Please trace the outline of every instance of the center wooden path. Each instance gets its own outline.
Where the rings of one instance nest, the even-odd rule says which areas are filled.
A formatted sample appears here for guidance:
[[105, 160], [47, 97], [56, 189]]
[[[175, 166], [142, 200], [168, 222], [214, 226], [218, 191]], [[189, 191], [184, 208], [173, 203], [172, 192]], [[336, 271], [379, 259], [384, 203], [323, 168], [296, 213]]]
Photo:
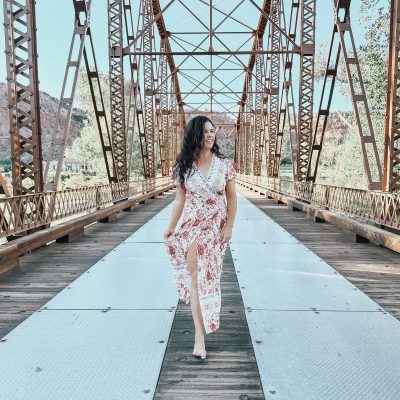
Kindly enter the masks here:
[[199, 360], [191, 356], [194, 340], [194, 329], [190, 303], [186, 304], [180, 300], [177, 309], [161, 371], [156, 392], [154, 399], [182, 400], [193, 399], [224, 399], [256, 400], [265, 398], [260, 380], [252, 343], [247, 325], [243, 303], [234, 267], [231, 253], [228, 248], [225, 255], [221, 280], [222, 301], [220, 327], [217, 332], [206, 335], [205, 340], [207, 352], [207, 360]]

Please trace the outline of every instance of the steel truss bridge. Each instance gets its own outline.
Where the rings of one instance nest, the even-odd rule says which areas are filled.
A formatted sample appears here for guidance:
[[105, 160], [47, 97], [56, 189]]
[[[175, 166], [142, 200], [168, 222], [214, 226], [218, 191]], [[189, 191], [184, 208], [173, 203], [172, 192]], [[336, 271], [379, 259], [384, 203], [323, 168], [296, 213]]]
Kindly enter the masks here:
[[[162, 345], [173, 328], [159, 384], [158, 398], [197, 398], [182, 382], [195, 376], [205, 383], [214, 378], [206, 370], [193, 374], [190, 361], [179, 353], [187, 342], [189, 305], [170, 306], [171, 293], [157, 299], [144, 285], [138, 285], [135, 303], [123, 289], [117, 301], [107, 282], [115, 282], [100, 265], [116, 265], [119, 289], [124, 287], [124, 276], [138, 283], [153, 266], [163, 279], [168, 279], [152, 257], [158, 243], [150, 238], [164, 218], [158, 204], [167, 205], [169, 191], [174, 188], [170, 173], [180, 149], [186, 123], [193, 115], [204, 114], [217, 121], [219, 137], [231, 143], [239, 171], [237, 178], [242, 209], [237, 229], [248, 237], [246, 247], [237, 236], [225, 261], [227, 289], [233, 302], [225, 304], [227, 323], [236, 336], [217, 340], [218, 346], [233, 346], [217, 361], [234, 398], [273, 398], [277, 393], [288, 399], [400, 398], [398, 322], [400, 315], [399, 283], [400, 221], [400, 152], [400, 6], [398, 0], [390, 0], [390, 30], [384, 148], [383, 159], [378, 149], [351, 21], [351, 0], [326, 0], [333, 13], [321, 94], [316, 96], [316, 42], [317, 0], [103, 0], [68, 0], [74, 15], [69, 51], [50, 145], [44, 149], [39, 91], [41, 73], [38, 52], [35, 0], [3, 0], [12, 186], [0, 175], [0, 300], [6, 299], [0, 331], [11, 336], [0, 340], [0, 359], [18, 361], [16, 371], [42, 373], [34, 347], [24, 347], [26, 330], [42, 336], [42, 326], [52, 326], [51, 335], [68, 340], [78, 333], [77, 352], [83, 355], [88, 348], [82, 331], [72, 329], [73, 320], [64, 331], [59, 329], [64, 320], [46, 320], [54, 307], [58, 319], [62, 310], [100, 310], [113, 327], [115, 309], [148, 312], [137, 317], [142, 325], [125, 325], [119, 314], [114, 325], [135, 333], [135, 348], [147, 350], [139, 338], [148, 337]], [[317, 180], [322, 151], [328, 147], [325, 135], [340, 67], [345, 71], [360, 144], [358, 155], [362, 161], [366, 190], [324, 184]], [[104, 184], [72, 189], [59, 188], [77, 93], [79, 74], [83, 72], [87, 81], [108, 181]], [[93, 284], [84, 277], [71, 287], [72, 297], [64, 289], [58, 298], [29, 319], [12, 331], [15, 311], [23, 314], [32, 297], [22, 273], [29, 265], [69, 264], [74, 275], [76, 264], [96, 280]], [[93, 37], [98, 35], [92, 25], [92, 10], [101, 5], [107, 7], [108, 57], [108, 88], [101, 78]], [[144, 398], [154, 390], [164, 353], [151, 354], [155, 364], [130, 373], [153, 378], [150, 385], [143, 383], [135, 399]], [[125, 245], [139, 264], [147, 255], [149, 269], [124, 271], [118, 260], [129, 258]], [[107, 342], [97, 318], [84, 321], [95, 343]], [[293, 355], [309, 361], [315, 381], [295, 374], [300, 368]], [[339, 278], [323, 257], [367, 293], [379, 306]], [[281, 168], [285, 141], [289, 143], [290, 179], [283, 179]], [[336, 365], [336, 354], [343, 356], [344, 368], [336, 368], [337, 387], [322, 372]], [[58, 277], [48, 271], [35, 285], [56, 286]], [[271, 385], [263, 379], [283, 376], [289, 370], [288, 386]], [[353, 376], [346, 355], [351, 354], [360, 364], [360, 376]], [[305, 321], [299, 313], [304, 311], [313, 312], [312, 318], [323, 318], [330, 311], [333, 319]], [[9, 365], [0, 374], [11, 394], [11, 369]], [[235, 386], [238, 372], [249, 378], [245, 391]], [[329, 353], [329, 363], [313, 370], [320, 360], [316, 351]], [[17, 307], [6, 292], [15, 290], [16, 298], [29, 299]], [[134, 160], [139, 161], [143, 178], [132, 177]], [[268, 272], [260, 262], [271, 258], [276, 261]], [[266, 360], [288, 360], [287, 368], [278, 362], [271, 368]], [[126, 235], [134, 223], [143, 226], [136, 234]], [[64, 350], [56, 346], [53, 351], [64, 362]], [[293, 351], [284, 357], [270, 349]], [[373, 363], [365, 354], [373, 354], [376, 349], [379, 353]], [[138, 307], [142, 298], [146, 298], [152, 305]], [[297, 312], [295, 319], [284, 320], [290, 311]], [[71, 379], [82, 379], [71, 366]], [[246, 272], [247, 262], [254, 267], [254, 275]], [[285, 301], [292, 293], [300, 303]], [[225, 371], [232, 361], [239, 370]], [[235, 345], [249, 349], [238, 355]], [[148, 221], [143, 209], [156, 217]], [[297, 341], [306, 346], [298, 354]], [[126, 344], [126, 336], [119, 339], [122, 349]], [[350, 382], [356, 382], [357, 394], [352, 391]], [[266, 321], [276, 322], [261, 331]], [[160, 337], [152, 337], [155, 328], [159, 329]], [[43, 398], [43, 394], [32, 393], [32, 398]], [[306, 242], [318, 256], [299, 242]], [[317, 326], [324, 334], [314, 336]], [[22, 346], [12, 349], [14, 339]], [[166, 320], [160, 309], [170, 313]], [[342, 236], [353, 242], [343, 244]], [[32, 357], [32, 366], [23, 364]], [[93, 389], [92, 398], [101, 398]], [[343, 321], [351, 313], [353, 321]], [[317, 264], [323, 269], [309, 269]], [[168, 318], [175, 315], [176, 323]]]

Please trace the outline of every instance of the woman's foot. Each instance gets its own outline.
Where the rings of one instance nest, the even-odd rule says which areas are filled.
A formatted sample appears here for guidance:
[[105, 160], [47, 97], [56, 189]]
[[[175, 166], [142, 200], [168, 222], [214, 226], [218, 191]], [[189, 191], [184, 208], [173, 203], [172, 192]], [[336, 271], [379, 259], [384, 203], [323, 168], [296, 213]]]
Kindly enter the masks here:
[[193, 353], [194, 356], [198, 358], [205, 359], [206, 357], [206, 353], [204, 339], [204, 334], [195, 334], [195, 343]]

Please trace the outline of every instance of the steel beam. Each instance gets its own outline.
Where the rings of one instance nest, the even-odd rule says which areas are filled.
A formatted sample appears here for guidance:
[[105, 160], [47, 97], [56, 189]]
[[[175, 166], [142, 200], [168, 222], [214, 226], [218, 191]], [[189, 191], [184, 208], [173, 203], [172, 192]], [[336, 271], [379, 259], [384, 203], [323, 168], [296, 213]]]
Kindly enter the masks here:
[[[254, 143], [253, 166], [253, 174], [257, 176], [261, 175], [262, 158], [264, 147], [265, 118], [264, 105], [266, 101], [266, 95], [264, 81], [264, 59], [261, 53], [256, 55], [256, 75], [255, 108], [255, 115], [254, 119], [255, 123], [254, 132]], [[262, 49], [263, 44], [262, 37], [257, 37], [257, 48]]]
[[[167, 78], [168, 70], [167, 57], [164, 55], [160, 57], [159, 64], [159, 80], [161, 83], [161, 91], [157, 94], [158, 98], [157, 111], [159, 134], [160, 154], [161, 168], [162, 176], [168, 176], [170, 172], [168, 151], [170, 146], [169, 143], [169, 129], [170, 127], [169, 122], [168, 87], [168, 82]], [[165, 49], [165, 38], [161, 40], [161, 49]]]
[[117, 175], [118, 181], [126, 181], [128, 176], [127, 157], [126, 125], [125, 114], [124, 85], [123, 52], [123, 0], [108, 0], [108, 29], [109, 51], [110, 98], [111, 110], [111, 123], [112, 141], [116, 165]]
[[142, 0], [143, 8], [143, 40], [142, 44], [144, 53], [146, 53], [143, 57], [144, 89], [144, 111], [145, 129], [147, 144], [147, 151], [149, 162], [148, 176], [144, 178], [155, 178], [156, 174], [155, 133], [155, 122], [154, 113], [155, 109], [154, 96], [154, 74], [153, 57], [148, 53], [152, 53], [153, 43], [153, 25], [150, 23], [153, 16], [153, 8], [151, 0]]
[[[297, 161], [298, 143], [296, 111], [293, 90], [293, 83], [292, 74], [294, 53], [290, 53], [285, 56], [282, 54], [282, 63], [284, 70], [284, 78], [282, 84], [280, 103], [279, 129], [278, 133], [277, 148], [276, 152], [277, 156], [277, 161], [275, 164], [274, 176], [279, 176], [282, 152], [282, 144], [286, 126], [289, 132], [290, 149], [293, 179], [296, 175]], [[298, 0], [292, 0], [290, 14], [289, 30], [288, 34], [294, 41], [296, 38], [297, 28], [299, 16], [299, 4]], [[281, 37], [281, 44], [282, 48], [289, 49], [289, 41], [287, 40], [284, 46], [284, 38]], [[286, 30], [284, 14], [282, 20], [284, 28]]]
[[314, 66], [315, 44], [315, 30], [316, 0], [301, 0], [301, 26], [300, 39], [302, 51], [300, 58], [300, 76], [299, 99], [298, 128], [297, 127], [298, 136], [298, 155], [297, 160], [298, 162], [296, 180], [301, 181], [305, 181], [306, 179], [311, 150], [312, 136], [313, 112], [314, 80]]
[[386, 111], [385, 142], [383, 183], [382, 190], [391, 192], [400, 190], [400, 95], [400, 6], [398, 0], [392, 0], [390, 12], [390, 46], [389, 51], [388, 74], [387, 104]]
[[245, 106], [245, 119], [246, 117], [245, 124], [245, 160], [244, 173], [249, 175], [252, 171], [251, 170], [252, 146], [254, 139], [254, 127], [253, 108], [254, 110], [252, 91], [252, 75], [247, 75], [248, 79], [247, 86], [248, 93], [247, 94]]
[[39, 88], [37, 57], [35, 5], [35, 0], [3, 0], [4, 10], [5, 46], [7, 72], [8, 103], [11, 146], [12, 177], [13, 195], [23, 195], [43, 191], [42, 151], [41, 134]]
[[[273, 177], [276, 172], [275, 164], [276, 162], [276, 150], [279, 121], [279, 93], [280, 71], [280, 55], [275, 53], [271, 55], [270, 59], [269, 82], [269, 89], [268, 87], [269, 97], [268, 101], [269, 105], [268, 126], [269, 147], [268, 145], [268, 155], [267, 176]], [[269, 38], [270, 44], [270, 48], [275, 51], [280, 48], [280, 33], [276, 27], [279, 23], [280, 11], [280, 0], [273, 0], [271, 11], [271, 19], [276, 23], [270, 26], [270, 33]]]

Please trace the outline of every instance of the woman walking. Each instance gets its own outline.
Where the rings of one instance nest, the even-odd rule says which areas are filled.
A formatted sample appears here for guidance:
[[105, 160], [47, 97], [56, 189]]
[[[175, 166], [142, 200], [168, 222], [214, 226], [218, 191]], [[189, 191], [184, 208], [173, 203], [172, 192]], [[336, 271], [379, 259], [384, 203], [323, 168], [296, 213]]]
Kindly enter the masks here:
[[[234, 180], [238, 169], [234, 161], [222, 155], [217, 144], [215, 126], [206, 116], [197, 116], [190, 121], [185, 130], [182, 145], [171, 176], [177, 186], [177, 190], [170, 223], [164, 234], [164, 239], [171, 262], [173, 275], [179, 298], [188, 304], [190, 299], [195, 329], [195, 341], [193, 353], [196, 357], [206, 359], [204, 332], [208, 334], [218, 329], [221, 304], [220, 281], [225, 250], [232, 234], [237, 205], [235, 184]], [[177, 232], [174, 231], [182, 214], [182, 222]]]

